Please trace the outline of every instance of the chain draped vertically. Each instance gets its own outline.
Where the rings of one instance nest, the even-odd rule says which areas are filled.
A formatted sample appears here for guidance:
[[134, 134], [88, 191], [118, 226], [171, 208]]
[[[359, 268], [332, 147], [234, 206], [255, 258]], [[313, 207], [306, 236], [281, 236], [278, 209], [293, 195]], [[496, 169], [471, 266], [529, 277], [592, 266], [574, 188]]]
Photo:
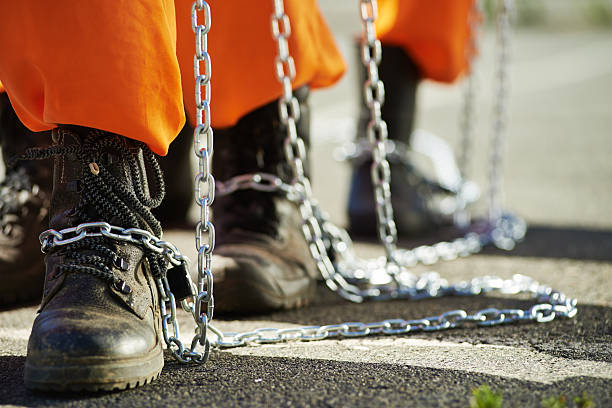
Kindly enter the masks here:
[[510, 14], [513, 9], [514, 0], [501, 0], [500, 8], [502, 8], [497, 17], [497, 45], [498, 57], [496, 70], [497, 85], [494, 109], [494, 121], [491, 136], [491, 143], [489, 185], [489, 220], [497, 220], [502, 214], [500, 194], [502, 194], [503, 182], [502, 172], [505, 143], [505, 134], [507, 110], [508, 76], [507, 68], [509, 58]]
[[[195, 0], [191, 10], [191, 24], [195, 37], [194, 71], [195, 81], [196, 123], [193, 140], [194, 152], [198, 160], [198, 172], [194, 181], [195, 200], [200, 209], [200, 219], [196, 225], [195, 244], [197, 253], [198, 283], [194, 286], [187, 269], [187, 262], [181, 262], [185, 269], [184, 276], [191, 288], [191, 297], [181, 301], [182, 308], [193, 316], [197, 327], [190, 346], [186, 348], [181, 342], [178, 322], [176, 316], [176, 300], [167, 279], [158, 281], [158, 288], [160, 292], [162, 315], [162, 327], [165, 342], [177, 360], [184, 363], [202, 363], [207, 361], [210, 350], [210, 343], [207, 337], [207, 333], [214, 309], [212, 262], [212, 254], [215, 244], [215, 230], [210, 218], [210, 208], [215, 198], [215, 181], [211, 173], [211, 161], [213, 153], [213, 130], [211, 126], [211, 60], [207, 47], [207, 35], [211, 27], [211, 12], [210, 7], [205, 0]], [[201, 13], [203, 24], [198, 21], [198, 13]], [[197, 351], [198, 346], [204, 346], [204, 351]], [[166, 302], [171, 309], [168, 313]], [[170, 336], [170, 327], [173, 332]]]
[[481, 0], [474, 0], [468, 16], [469, 42], [466, 48], [466, 53], [465, 57], [468, 62], [469, 68], [469, 74], [466, 79], [465, 83], [462, 113], [460, 120], [461, 139], [458, 157], [458, 163], [461, 175], [465, 179], [469, 178], [470, 171], [469, 164], [472, 151], [472, 141], [474, 133], [474, 119], [475, 96], [477, 84], [477, 71], [476, 66], [478, 59], [477, 51], [479, 47], [479, 38], [481, 22]]
[[[376, 0], [360, 0], [360, 13], [362, 25], [361, 59], [366, 71], [366, 79], [363, 86], [363, 92], [365, 103], [370, 111], [370, 120], [367, 126], [367, 137], [372, 149], [372, 157], [371, 176], [374, 189], [374, 197], [376, 212], [379, 238], [385, 249], [387, 261], [391, 264], [397, 264], [395, 257], [397, 250], [397, 230], [394, 220], [391, 202], [390, 177], [390, 166], [386, 156], [386, 142], [388, 134], [387, 125], [382, 117], [381, 110], [384, 101], [385, 93], [383, 81], [379, 77], [378, 66], [382, 57], [382, 49], [380, 41], [376, 37], [375, 21], [377, 17], [377, 7]], [[398, 272], [398, 267], [388, 269]]]

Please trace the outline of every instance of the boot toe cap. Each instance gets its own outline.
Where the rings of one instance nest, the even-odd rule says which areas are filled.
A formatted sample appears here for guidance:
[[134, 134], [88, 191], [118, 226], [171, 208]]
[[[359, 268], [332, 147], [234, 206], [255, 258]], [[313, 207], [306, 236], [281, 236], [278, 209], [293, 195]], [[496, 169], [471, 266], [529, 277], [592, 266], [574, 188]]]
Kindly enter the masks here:
[[103, 311], [76, 309], [65, 309], [56, 311], [51, 311], [38, 316], [34, 324], [28, 345], [28, 358], [39, 358], [56, 361], [102, 357], [107, 359], [118, 358], [126, 358], [146, 354], [154, 348], [158, 342], [157, 337], [153, 329], [138, 318], [126, 319], [120, 319]]

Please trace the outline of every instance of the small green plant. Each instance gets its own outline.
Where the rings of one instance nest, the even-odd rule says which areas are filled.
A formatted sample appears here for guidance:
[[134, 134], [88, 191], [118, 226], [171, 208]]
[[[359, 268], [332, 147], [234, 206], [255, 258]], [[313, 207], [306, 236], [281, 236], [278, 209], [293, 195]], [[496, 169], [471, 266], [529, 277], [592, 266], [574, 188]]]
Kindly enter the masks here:
[[583, 392], [582, 396], [578, 396], [574, 398], [574, 401], [577, 407], [578, 408], [595, 408], [595, 406], [590, 396], [585, 392]]
[[[542, 408], [567, 408], [567, 398], [563, 395], [556, 397], [549, 397], [542, 400]], [[576, 408], [596, 408], [590, 396], [585, 392], [583, 392], [582, 396], [577, 396], [573, 398]]]
[[470, 400], [470, 408], [501, 408], [503, 400], [501, 393], [496, 393], [492, 391], [488, 385], [483, 385], [478, 388], [473, 389], [472, 394], [473, 394]]
[[542, 408], [567, 408], [566, 399], [565, 395], [561, 395], [557, 397], [551, 397], [547, 398], [542, 401]]

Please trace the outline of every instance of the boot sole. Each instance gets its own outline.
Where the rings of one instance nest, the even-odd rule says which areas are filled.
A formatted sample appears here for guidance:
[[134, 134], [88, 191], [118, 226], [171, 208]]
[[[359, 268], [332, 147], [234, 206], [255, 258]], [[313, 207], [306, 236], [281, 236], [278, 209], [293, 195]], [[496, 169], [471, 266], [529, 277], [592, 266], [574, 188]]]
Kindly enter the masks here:
[[52, 361], [47, 364], [37, 362], [33, 363], [27, 360], [25, 365], [24, 380], [27, 389], [41, 391], [66, 392], [88, 392], [119, 391], [133, 388], [147, 384], [158, 378], [164, 365], [163, 351], [160, 346], [153, 354], [138, 358], [130, 358], [108, 361], [99, 361], [102, 359], [75, 359], [60, 366]]
[[215, 283], [215, 296], [216, 300], [215, 311], [221, 314], [250, 314], [267, 312], [276, 310], [300, 308], [308, 305], [315, 294], [317, 285], [316, 280], [311, 280], [303, 289], [298, 292], [288, 296], [279, 295], [269, 290], [268, 285], [259, 285], [255, 282], [248, 282], [238, 280], [224, 281], [223, 284]]

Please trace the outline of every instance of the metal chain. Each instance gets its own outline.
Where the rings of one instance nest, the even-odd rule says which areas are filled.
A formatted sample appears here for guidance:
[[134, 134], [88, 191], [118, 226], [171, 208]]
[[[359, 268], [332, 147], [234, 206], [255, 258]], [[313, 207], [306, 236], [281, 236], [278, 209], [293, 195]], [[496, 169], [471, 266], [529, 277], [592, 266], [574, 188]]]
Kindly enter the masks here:
[[362, 24], [361, 61], [366, 70], [366, 79], [363, 86], [365, 104], [370, 109], [370, 120], [367, 126], [367, 138], [371, 145], [373, 162], [371, 168], [371, 175], [373, 186], [379, 238], [385, 249], [388, 262], [390, 266], [389, 270], [394, 274], [399, 271], [395, 257], [397, 246], [397, 229], [395, 224], [391, 202], [390, 177], [390, 167], [386, 157], [386, 142], [388, 134], [386, 122], [382, 119], [381, 110], [384, 100], [385, 94], [383, 81], [379, 77], [378, 66], [382, 57], [382, 49], [380, 41], [376, 37], [376, 28], [375, 23], [378, 11], [376, 0], [360, 0], [360, 15]]
[[[219, 347], [233, 347], [252, 344], [274, 343], [292, 340], [316, 340], [335, 337], [357, 337], [378, 334], [401, 334], [419, 330], [428, 331], [440, 330], [473, 324], [486, 326], [522, 321], [548, 322], [558, 316], [573, 317], [577, 311], [575, 300], [538, 283], [530, 278], [518, 275], [509, 281], [494, 277], [483, 277], [452, 285], [432, 272], [418, 277], [409, 272], [408, 268], [418, 263], [432, 264], [440, 260], [448, 260], [478, 252], [485, 245], [494, 244], [501, 248], [510, 249], [524, 236], [526, 226], [522, 220], [506, 214], [480, 224], [473, 224], [473, 230], [464, 237], [448, 242], [406, 250], [396, 248], [396, 234], [390, 202], [389, 181], [390, 172], [386, 156], [386, 125], [379, 112], [384, 100], [384, 86], [379, 78], [377, 65], [381, 57], [381, 47], [375, 36], [376, 0], [360, 0], [360, 9], [364, 35], [362, 43], [362, 60], [369, 74], [364, 85], [365, 99], [373, 117], [368, 126], [368, 135], [374, 158], [372, 177], [376, 192], [377, 217], [379, 224], [379, 234], [388, 256], [370, 260], [357, 259], [352, 246], [352, 242], [347, 232], [331, 223], [313, 199], [309, 181], [303, 173], [304, 143], [297, 133], [295, 124], [299, 118], [299, 107], [291, 89], [291, 81], [295, 75], [295, 66], [289, 53], [287, 40], [290, 34], [290, 23], [281, 0], [274, 0], [274, 13], [272, 17], [272, 34], [277, 42], [279, 54], [276, 60], [276, 74], [284, 92], [278, 103], [281, 122], [287, 126], [287, 137], [284, 144], [286, 157], [294, 170], [294, 177], [290, 185], [274, 175], [258, 173], [238, 176], [220, 185], [220, 193], [227, 194], [240, 189], [254, 189], [262, 191], [284, 191], [289, 199], [298, 204], [303, 221], [303, 231], [319, 270], [330, 288], [351, 301], [395, 299], [400, 298], [420, 299], [452, 295], [476, 295], [497, 290], [503, 293], [529, 293], [537, 297], [539, 302], [528, 309], [486, 309], [469, 316], [464, 310], [451, 311], [438, 316], [413, 321], [392, 319], [374, 323], [345, 323], [337, 325], [313, 326], [284, 329], [264, 328], [242, 333], [225, 333], [211, 327], [217, 338], [214, 344]], [[333, 265], [323, 242], [324, 235], [329, 242], [334, 261]]]
[[[242, 333], [223, 333], [211, 324], [214, 306], [211, 260], [215, 242], [215, 229], [209, 218], [210, 208], [215, 198], [215, 181], [210, 172], [213, 149], [213, 133], [210, 123], [210, 89], [211, 67], [207, 46], [207, 35], [211, 25], [210, 8], [204, 0], [196, 0], [192, 7], [192, 27], [196, 36], [196, 53], [194, 59], [196, 86], [197, 125], [194, 134], [194, 151], [199, 160], [199, 171], [195, 179], [196, 202], [201, 208], [195, 239], [198, 256], [198, 285], [191, 284], [192, 303], [186, 299], [181, 303], [184, 310], [192, 314], [197, 326], [190, 348], [182, 345], [176, 311], [176, 301], [166, 278], [158, 279], [163, 336], [168, 348], [177, 360], [184, 363], [204, 363], [208, 358], [211, 344], [207, 336], [208, 329], [217, 336], [212, 345], [222, 348], [300, 340], [304, 341], [385, 334], [394, 335], [422, 331], [437, 331], [469, 325], [488, 326], [525, 321], [549, 322], [559, 316], [571, 318], [577, 313], [576, 300], [524, 276], [516, 275], [510, 280], [486, 276], [452, 285], [433, 272], [417, 278], [406, 269], [420, 262], [428, 264], [478, 252], [482, 246], [491, 243], [508, 248], [524, 236], [525, 226], [521, 220], [505, 216], [497, 218], [495, 224], [487, 223], [480, 233], [473, 232], [452, 242], [444, 242], [411, 250], [400, 250], [395, 247], [396, 236], [389, 201], [389, 167], [386, 157], [386, 126], [380, 115], [380, 108], [384, 100], [384, 87], [377, 74], [377, 66], [381, 56], [380, 43], [375, 38], [376, 0], [360, 0], [365, 37], [362, 47], [363, 60], [369, 73], [364, 89], [373, 118], [367, 128], [376, 163], [372, 168], [372, 177], [377, 189], [377, 212], [381, 236], [388, 256], [373, 260], [361, 260], [355, 256], [351, 240], [346, 231], [332, 224], [313, 199], [309, 181], [305, 176], [303, 165], [306, 153], [304, 142], [297, 134], [296, 123], [299, 119], [299, 104], [293, 95], [291, 83], [295, 76], [295, 64], [289, 53], [288, 38], [291, 32], [289, 18], [283, 7], [283, 0], [274, 0], [275, 9], [272, 18], [272, 31], [280, 52], [276, 60], [276, 74], [284, 90], [279, 102], [279, 116], [288, 130], [284, 145], [285, 155], [294, 172], [292, 183], [288, 184], [272, 174], [251, 174], [237, 177], [218, 187], [222, 193], [228, 194], [239, 189], [250, 188], [265, 191], [284, 191], [289, 199], [297, 204], [303, 220], [302, 230], [318, 268], [329, 287], [347, 299], [358, 302], [369, 299], [409, 298], [413, 299], [432, 298], [451, 295], [476, 295], [493, 291], [509, 294], [530, 293], [541, 302], [528, 309], [484, 309], [471, 315], [463, 310], [453, 310], [440, 315], [416, 320], [391, 319], [372, 323], [350, 322], [335, 325], [311, 326], [284, 329], [264, 328]], [[91, 237], [104, 237], [120, 242], [129, 242], [163, 255], [171, 265], [187, 267], [188, 261], [173, 244], [159, 239], [146, 230], [113, 226], [105, 222], [91, 222], [58, 231], [50, 230], [41, 233], [40, 240], [43, 251]], [[331, 261], [323, 236], [329, 240], [335, 263]], [[203, 12], [204, 25], [198, 24], [198, 12]], [[200, 63], [204, 63], [204, 73], [200, 71]], [[204, 346], [202, 353], [197, 351], [198, 346]]]
[[[398, 249], [389, 244], [386, 249], [392, 252], [391, 263], [388, 256], [374, 259], [361, 259], [356, 256], [351, 239], [346, 231], [332, 223], [313, 198], [309, 180], [304, 176], [303, 163], [306, 154], [303, 140], [297, 136], [296, 123], [299, 118], [299, 106], [292, 93], [291, 80], [295, 75], [295, 66], [289, 53], [288, 40], [291, 31], [289, 18], [284, 11], [282, 0], [275, 0], [272, 21], [272, 34], [277, 42], [279, 54], [276, 59], [276, 75], [282, 86], [283, 94], [279, 100], [279, 116], [287, 131], [284, 147], [286, 158], [294, 170], [294, 176], [291, 184], [284, 183], [277, 175], [258, 173], [239, 176], [219, 185], [219, 194], [227, 194], [240, 189], [254, 189], [262, 191], [282, 191], [298, 205], [303, 223], [302, 229], [314, 260], [328, 287], [348, 300], [359, 302], [372, 299], [411, 298], [415, 296], [415, 283], [424, 281], [407, 270], [418, 263], [432, 264], [440, 260], [449, 260], [479, 252], [484, 245], [493, 244], [501, 248], [510, 249], [524, 236], [526, 227], [522, 220], [506, 214], [494, 222], [474, 223], [465, 236], [451, 241], [410, 249]], [[375, 31], [372, 20], [375, 10], [376, 2], [364, 0], [360, 3], [365, 34], [363, 54], [374, 58], [366, 58], [371, 76], [364, 89], [369, 89], [367, 98], [376, 113], [383, 99], [381, 92], [374, 92], [368, 83], [378, 83], [374, 89], [385, 91], [381, 81], [376, 78], [376, 54], [381, 55], [380, 46], [368, 40], [367, 34]], [[386, 142], [377, 140], [375, 147], [380, 165], [384, 169], [386, 160], [384, 156]], [[384, 180], [376, 180], [382, 192], [376, 199], [382, 207], [390, 207], [390, 201], [380, 203], [382, 197], [388, 200]], [[376, 116], [370, 128], [376, 134], [375, 129], [385, 129], [384, 121], [376, 122]], [[440, 287], [447, 284], [434, 279], [429, 286]], [[393, 230], [393, 224], [383, 227], [388, 231]], [[326, 240], [329, 245], [329, 252], [325, 245]], [[329, 258], [333, 255], [334, 262]]]
[[469, 74], [465, 84], [462, 114], [460, 119], [461, 139], [458, 160], [459, 169], [464, 180], [469, 177], [469, 171], [470, 159], [472, 155], [472, 142], [474, 134], [475, 113], [474, 109], [476, 96], [476, 89], [478, 84], [477, 69], [479, 43], [482, 9], [481, 0], [473, 0], [472, 8], [469, 13], [468, 18], [468, 25], [470, 36], [465, 57], [468, 62], [469, 70]]
[[95, 237], [105, 237], [120, 242], [128, 242], [133, 244], [140, 245], [147, 249], [159, 254], [164, 254], [167, 260], [173, 265], [178, 266], [187, 260], [172, 243], [159, 239], [152, 233], [146, 230], [135, 228], [126, 228], [114, 226], [105, 222], [89, 222], [80, 224], [78, 226], [64, 229], [59, 231], [52, 229], [47, 230], [40, 234], [39, 238], [41, 245], [41, 250], [46, 253], [54, 247], [63, 246], [88, 238]]
[[508, 76], [510, 24], [510, 14], [514, 6], [513, 0], [500, 0], [497, 18], [497, 48], [498, 52], [497, 61], [497, 82], [496, 99], [494, 107], [494, 119], [493, 128], [491, 136], [491, 148], [490, 159], [489, 190], [488, 194], [489, 198], [489, 220], [497, 220], [502, 214], [502, 199], [503, 179], [502, 175], [503, 167], [503, 158], [505, 146], [506, 120], [507, 116]]
[[[278, 54], [275, 60], [276, 76], [282, 87], [282, 94], [279, 100], [279, 115], [281, 123], [287, 128], [287, 135], [283, 146], [286, 159], [292, 169], [293, 175], [291, 186], [303, 221], [302, 230], [312, 256], [320, 273], [328, 286], [350, 300], [358, 301], [362, 300], [353, 294], [359, 292], [359, 288], [350, 285], [341, 275], [336, 273], [334, 266], [327, 252], [320, 223], [317, 216], [321, 214], [313, 197], [310, 182], [304, 173], [304, 164], [306, 153], [305, 142], [298, 136], [296, 124], [300, 117], [300, 109], [299, 104], [292, 91], [292, 81], [295, 77], [295, 63], [289, 52], [289, 46], [288, 39], [291, 33], [289, 17], [285, 12], [283, 0], [274, 0], [274, 10], [271, 21], [272, 33], [278, 48]], [[262, 180], [270, 179], [270, 175], [260, 175], [252, 178], [253, 183], [258, 178]]]
[[[206, 334], [214, 313], [213, 277], [211, 268], [212, 254], [215, 244], [215, 230], [210, 218], [210, 209], [215, 197], [215, 181], [211, 173], [211, 163], [213, 152], [213, 130], [211, 126], [211, 59], [207, 49], [207, 35], [211, 27], [211, 12], [210, 7], [205, 0], [195, 0], [191, 10], [191, 24], [195, 37], [194, 71], [195, 83], [196, 123], [193, 139], [194, 152], [198, 160], [198, 171], [194, 182], [195, 200], [200, 209], [200, 219], [195, 228], [195, 244], [198, 258], [197, 263], [198, 273], [197, 286], [190, 282], [192, 297], [181, 301], [182, 308], [193, 316], [196, 326], [196, 332], [189, 347], [182, 345], [176, 311], [176, 301], [166, 278], [157, 282], [161, 299], [162, 325], [163, 336], [167, 346], [177, 360], [184, 363], [202, 363], [207, 361], [210, 350], [210, 342]], [[198, 20], [198, 13], [202, 13], [203, 25]], [[186, 270], [187, 278], [191, 279], [188, 270]], [[200, 346], [204, 347], [202, 351], [197, 351]], [[187, 263], [182, 264], [187, 268]]]
[[[375, 156], [371, 174], [376, 188], [377, 216], [380, 228], [379, 234], [388, 256], [372, 260], [359, 259], [355, 255], [351, 239], [346, 231], [332, 224], [313, 198], [310, 183], [304, 173], [305, 143], [297, 134], [296, 124], [300, 116], [299, 104], [292, 91], [292, 81], [295, 77], [295, 63], [289, 52], [290, 20], [284, 9], [283, 0], [274, 0], [274, 11], [271, 22], [273, 35], [278, 47], [278, 55], [275, 60], [276, 75], [282, 86], [282, 94], [279, 100], [279, 116], [288, 133], [283, 146], [285, 156], [293, 171], [292, 183], [285, 183], [275, 175], [258, 173], [239, 176], [218, 185], [219, 192], [225, 194], [241, 189], [250, 188], [263, 191], [284, 191], [288, 199], [297, 204], [303, 221], [302, 230], [313, 258], [328, 287], [347, 299], [356, 302], [372, 299], [381, 300], [395, 298], [421, 299], [452, 295], [476, 295], [496, 290], [505, 293], [529, 293], [536, 296], [540, 302], [529, 309], [485, 309], [471, 315], [462, 310], [449, 311], [439, 316], [416, 320], [391, 319], [374, 323], [350, 323], [282, 329], [265, 328], [243, 333], [224, 333], [208, 323], [212, 316], [212, 275], [210, 271], [210, 256], [214, 247], [214, 229], [208, 218], [208, 208], [214, 199], [215, 184], [209, 170], [213, 139], [210, 124], [210, 60], [206, 50], [206, 34], [210, 27], [210, 10], [204, 1], [196, 1], [192, 9], [192, 23], [196, 36], [196, 56], [194, 61], [198, 126], [194, 134], [195, 151], [200, 161], [200, 171], [196, 179], [196, 199], [201, 207], [201, 219], [196, 231], [196, 244], [198, 251], [199, 289], [195, 304], [183, 304], [183, 308], [192, 313], [198, 324], [199, 333], [193, 339], [191, 349], [187, 350], [181, 345], [175, 314], [176, 307], [166, 281], [160, 292], [167, 293], [171, 308], [170, 314], [164, 313], [164, 338], [178, 360], [202, 362], [208, 357], [209, 343], [205, 336], [207, 328], [217, 336], [212, 345], [218, 347], [232, 347], [256, 343], [272, 343], [293, 340], [314, 340], [333, 337], [353, 337], [377, 334], [402, 334], [420, 330], [427, 331], [448, 329], [473, 323], [484, 326], [521, 321], [549, 321], [558, 316], [572, 317], [576, 312], [576, 301], [519, 274], [509, 281], [494, 277], [483, 277], [452, 285], [432, 272], [418, 277], [407, 270], [418, 262], [429, 264], [478, 252], [485, 245], [492, 243], [508, 250], [526, 233], [523, 220], [505, 215], [479, 226], [463, 238], [408, 250], [396, 248], [396, 235], [389, 189], [389, 165], [386, 159], [386, 126], [379, 113], [384, 99], [384, 86], [378, 77], [377, 66], [382, 54], [380, 44], [375, 38], [376, 0], [360, 0], [360, 8], [364, 33], [362, 56], [368, 72], [368, 78], [364, 86], [365, 97], [372, 114], [367, 134]], [[197, 13], [204, 9], [205, 26], [197, 26]], [[194, 350], [198, 343], [206, 345], [204, 355]], [[199, 64], [203, 60], [206, 71], [200, 76]], [[208, 233], [208, 243], [202, 244], [202, 233]], [[167, 334], [170, 323], [174, 330], [174, 337]], [[206, 145], [201, 147], [200, 138], [206, 135]], [[202, 194], [202, 183], [207, 187]], [[201, 87], [205, 88], [203, 100]]]
[[[210, 324], [208, 328], [218, 337], [212, 345], [222, 348], [283, 342], [294, 340], [309, 341], [340, 337], [360, 337], [383, 334], [390, 335], [404, 334], [419, 331], [439, 331], [474, 324], [480, 326], [489, 326], [526, 321], [547, 322], [559, 317], [571, 318], [577, 313], [576, 300], [569, 298], [562, 293], [553, 291], [550, 287], [541, 285], [532, 279], [521, 275], [516, 275], [511, 279], [505, 280], [495, 277], [486, 276], [449, 286], [438, 275], [424, 276], [414, 285], [415, 291], [412, 298], [431, 298], [449, 295], [475, 295], [497, 291], [504, 294], [530, 293], [541, 302], [528, 309], [502, 309], [488, 308], [469, 315], [465, 310], [453, 310], [440, 315], [416, 320], [390, 319], [373, 323], [349, 322], [341, 324], [278, 329], [274, 328], [264, 328], [242, 333], [221, 332]], [[58, 231], [52, 229], [44, 232], [40, 236], [41, 248], [46, 252], [55, 247], [67, 245], [91, 237], [104, 237], [121, 242], [129, 242], [165, 256], [172, 265], [186, 264], [188, 261], [173, 244], [159, 239], [146, 230], [113, 226], [105, 222], [91, 222]], [[204, 362], [207, 356], [181, 347], [175, 303], [170, 301], [170, 318], [165, 317], [163, 321], [165, 339], [176, 358], [182, 362]], [[173, 299], [166, 280], [158, 280], [158, 285]], [[200, 341], [197, 334], [193, 341], [192, 348]], [[173, 326], [174, 336], [169, 335], [169, 325]], [[178, 354], [174, 349], [181, 350]]]
[[291, 328], [263, 328], [240, 333], [229, 332], [223, 333], [215, 329], [210, 328], [218, 337], [214, 345], [221, 348], [229, 348], [259, 344], [270, 344], [291, 341], [310, 341], [337, 338], [351, 338], [378, 335], [397, 335], [418, 332], [439, 331], [469, 326], [492, 326], [523, 322], [549, 322], [558, 317], [572, 318], [577, 314], [576, 300], [568, 298], [562, 293], [552, 291], [550, 287], [540, 285], [528, 277], [516, 275], [512, 279], [504, 280], [493, 277], [477, 278], [465, 283], [466, 290], [456, 293], [458, 295], [486, 293], [495, 290], [508, 294], [529, 293], [548, 303], [538, 303], [527, 309], [507, 309], [487, 308], [471, 314], [461, 309], [448, 311], [439, 315], [415, 320], [391, 319], [373, 323], [349, 322], [339, 324], [318, 326], [306, 326]]

